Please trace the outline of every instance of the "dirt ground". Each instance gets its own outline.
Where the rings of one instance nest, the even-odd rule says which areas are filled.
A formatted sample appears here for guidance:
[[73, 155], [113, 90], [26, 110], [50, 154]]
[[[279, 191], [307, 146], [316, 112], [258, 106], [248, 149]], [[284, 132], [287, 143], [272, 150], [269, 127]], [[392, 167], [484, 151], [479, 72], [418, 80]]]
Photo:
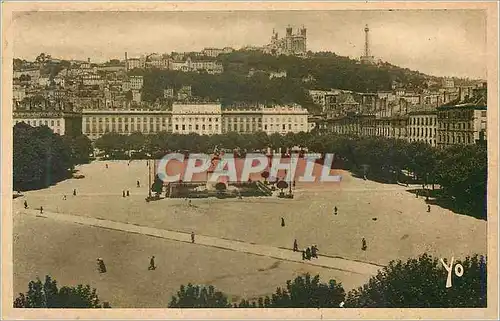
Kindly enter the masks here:
[[[402, 186], [381, 184], [352, 177], [346, 172], [342, 172], [342, 183], [318, 184], [297, 183], [294, 199], [262, 198], [192, 200], [192, 207], [181, 199], [168, 199], [147, 203], [143, 200], [147, 194], [147, 167], [145, 161], [122, 162], [109, 160], [107, 170], [104, 162], [96, 162], [77, 168], [86, 178], [67, 180], [49, 188], [25, 193], [25, 197], [14, 200], [14, 215], [26, 199], [31, 209], [42, 206], [47, 211], [100, 218], [172, 230], [282, 247], [291, 248], [296, 238], [300, 248], [316, 244], [321, 254], [386, 265], [390, 260], [414, 257], [426, 252], [439, 257], [460, 259], [474, 253], [486, 254], [486, 222], [433, 206], [429, 212], [423, 198], [417, 198]], [[360, 277], [331, 270], [228, 251], [196, 247], [164, 240], [37, 218], [14, 217], [14, 276], [15, 292], [26, 291], [28, 281], [38, 275], [50, 272], [62, 284], [78, 282], [91, 283], [113, 306], [128, 307], [164, 307], [181, 284], [189, 282], [211, 284], [233, 296], [249, 297], [269, 293], [305, 269], [315, 269], [325, 280], [336, 276], [348, 290], [367, 281]], [[95, 273], [95, 258], [105, 256], [112, 266], [121, 266], [119, 271], [102, 276]], [[146, 270], [149, 254], [160, 258], [157, 264], [164, 267], [151, 273]], [[368, 251], [361, 251], [361, 240], [364, 236], [367, 242]], [[124, 190], [130, 190], [131, 197], [121, 197]], [[285, 221], [285, 228], [280, 225], [282, 216]], [[332, 214], [336, 205], [339, 214]], [[77, 196], [72, 195], [73, 188], [77, 190]], [[135, 187], [138, 179], [142, 187]], [[157, 253], [168, 253], [165, 257]]]

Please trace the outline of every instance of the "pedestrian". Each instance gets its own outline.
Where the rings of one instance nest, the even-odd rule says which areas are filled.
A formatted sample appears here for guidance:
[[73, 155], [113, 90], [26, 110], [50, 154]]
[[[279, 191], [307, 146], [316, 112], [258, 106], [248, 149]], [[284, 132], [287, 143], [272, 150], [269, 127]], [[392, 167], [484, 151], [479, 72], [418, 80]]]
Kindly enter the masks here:
[[63, 195], [63, 200], [66, 200], [67, 199], [66, 195]]
[[365, 238], [362, 238], [362, 249], [364, 252], [367, 248], [367, 246]]
[[43, 208], [41, 205], [40, 210], [40, 214], [43, 214]]
[[430, 212], [431, 208], [429, 204], [427, 207], [427, 212]]
[[195, 241], [195, 236], [194, 232], [191, 232], [191, 242], [194, 243]]
[[317, 249], [316, 245], [313, 245], [311, 248], [311, 257], [315, 258], [319, 257], [317, 255]]
[[302, 260], [305, 260], [306, 258], [306, 253], [303, 249], [302, 251]]
[[102, 258], [98, 258], [97, 260], [98, 270], [101, 273], [106, 273], [107, 271], [105, 264]]
[[294, 241], [293, 247], [293, 251], [296, 252], [298, 251], [298, 244], [296, 238]]
[[284, 227], [285, 225], [285, 221], [283, 217], [281, 219], [281, 226]]
[[125, 196], [125, 191], [123, 189], [122, 194], [122, 196], [125, 197], [126, 195]]
[[24, 202], [24, 208], [27, 209], [28, 208], [28, 204], [26, 200]]
[[306, 250], [306, 259], [309, 260], [311, 259], [311, 249], [308, 247]]
[[154, 270], [156, 269], [155, 262], [155, 256], [152, 256], [150, 260], [150, 264], [148, 268], [148, 270]]
[[106, 168], [107, 169], [108, 169], [108, 165], [107, 162], [105, 166]]
[[337, 215], [338, 210], [336, 206], [334, 208], [334, 215]]
[[418, 189], [416, 192], [416, 198], [418, 198], [419, 194]]
[[138, 189], [140, 187], [140, 183], [138, 179], [137, 181], [137, 185]]
[[188, 206], [192, 206], [192, 202], [190, 199], [188, 202]]
[[127, 197], [131, 195], [130, 194], [129, 190], [127, 190], [126, 195]]
[[73, 196], [76, 196], [77, 194], [76, 189], [74, 189], [73, 192]]

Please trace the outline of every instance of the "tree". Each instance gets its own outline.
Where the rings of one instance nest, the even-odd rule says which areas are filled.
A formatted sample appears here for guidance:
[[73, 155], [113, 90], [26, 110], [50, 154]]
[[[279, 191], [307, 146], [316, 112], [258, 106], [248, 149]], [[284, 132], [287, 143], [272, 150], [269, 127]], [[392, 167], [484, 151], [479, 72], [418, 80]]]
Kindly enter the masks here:
[[486, 307], [486, 260], [477, 255], [467, 258], [463, 261], [453, 262], [463, 266], [464, 273], [462, 277], [457, 277], [452, 269], [452, 288], [445, 288], [448, 273], [437, 258], [424, 254], [417, 259], [413, 258], [404, 263], [400, 260], [391, 262], [373, 277], [363, 286], [349, 292], [346, 302], [346, 307], [367, 308], [375, 307], [380, 308], [459, 308]]
[[128, 90], [125, 94], [125, 99], [126, 97], [127, 101], [132, 101], [133, 97], [133, 94], [131, 90]]
[[48, 186], [62, 179], [69, 177], [70, 172], [74, 166], [70, 147], [65, 143], [60, 135], [55, 134], [46, 126], [32, 127], [24, 123], [17, 123], [13, 129], [13, 184], [15, 189], [22, 190], [26, 190]]
[[43, 64], [45, 63], [51, 59], [51, 55], [50, 54], [40, 53], [35, 59], [36, 62]]
[[214, 287], [210, 285], [208, 287], [196, 285], [196, 287], [190, 283], [187, 286], [181, 285], [180, 289], [177, 293], [177, 296], [173, 296], [168, 306], [170, 308], [230, 308], [231, 306], [226, 295], [219, 291], [216, 291]]
[[268, 171], [264, 171], [261, 173], [261, 177], [264, 178], [265, 182], [267, 182], [268, 177], [269, 179], [270, 173]]
[[286, 181], [282, 180], [278, 182], [276, 186], [281, 190], [282, 193], [284, 188], [285, 189], [289, 187], [289, 185]]
[[89, 157], [93, 150], [92, 143], [88, 137], [84, 135], [80, 135], [75, 137], [64, 135], [66, 136], [61, 136], [63, 140], [70, 149], [71, 151], [71, 157], [74, 164], [84, 164], [89, 162]]
[[[36, 281], [30, 281], [28, 286], [29, 288], [25, 294], [21, 293], [19, 295], [14, 302], [14, 308], [102, 308], [97, 294], [96, 289], [92, 289], [89, 285], [83, 286], [81, 284], [75, 287], [64, 286], [58, 290], [57, 282], [47, 275], [45, 278], [45, 282], [43, 284], [37, 277]], [[105, 307], [110, 307], [105, 302]]]
[[158, 174], [155, 177], [154, 183], [152, 184], [151, 191], [155, 192], [158, 196], [163, 190], [163, 182], [160, 178]]
[[226, 184], [222, 182], [219, 182], [215, 184], [215, 189], [219, 192], [225, 191], [227, 188]]
[[288, 280], [285, 288], [278, 287], [272, 296], [261, 297], [257, 299], [257, 303], [243, 300], [238, 307], [247, 307], [274, 308], [338, 308], [340, 304], [345, 299], [345, 291], [341, 283], [339, 283], [332, 279], [327, 283], [321, 283], [319, 275], [313, 277], [308, 273], [297, 277], [292, 281]]

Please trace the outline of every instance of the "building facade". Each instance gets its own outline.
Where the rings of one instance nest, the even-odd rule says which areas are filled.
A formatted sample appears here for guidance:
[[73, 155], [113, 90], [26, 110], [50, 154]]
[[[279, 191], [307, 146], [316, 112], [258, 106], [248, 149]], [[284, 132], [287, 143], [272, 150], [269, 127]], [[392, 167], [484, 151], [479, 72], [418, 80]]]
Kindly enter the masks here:
[[308, 121], [308, 116], [309, 114], [307, 110], [299, 106], [276, 106], [274, 107], [265, 107], [261, 109], [262, 117], [262, 125], [263, 123], [262, 131], [266, 132], [269, 135], [274, 133], [285, 134], [289, 132], [297, 133], [300, 132], [308, 132], [309, 128]]
[[435, 147], [437, 144], [437, 130], [438, 126], [437, 117], [437, 111], [421, 111], [419, 112], [410, 112], [408, 122], [408, 133], [407, 138], [409, 142], [423, 142]]
[[13, 125], [23, 122], [33, 127], [44, 126], [48, 127], [56, 134], [62, 135], [77, 136], [82, 134], [82, 115], [79, 113], [63, 111], [13, 111]]
[[82, 110], [83, 133], [93, 141], [106, 133], [113, 132], [126, 135], [136, 132], [140, 132], [146, 134], [164, 131], [172, 131], [171, 120], [171, 112], [167, 111], [137, 110]]
[[221, 105], [212, 103], [206, 104], [183, 104], [175, 103], [172, 107], [172, 132], [182, 134], [196, 133], [200, 135], [205, 135], [222, 134], [222, 118]]
[[453, 145], [461, 144], [466, 145], [482, 143], [485, 143], [487, 139], [487, 107], [470, 104], [461, 104], [463, 105], [449, 106], [444, 106], [438, 107], [437, 117], [438, 121], [437, 138], [437, 145], [442, 148]]
[[308, 111], [298, 106], [254, 107], [250, 108], [226, 109], [222, 110], [221, 105], [216, 103], [174, 103], [171, 110], [105, 110], [87, 109], [82, 111], [83, 133], [93, 140], [109, 132], [115, 132], [119, 134], [129, 134], [136, 132], [147, 134], [165, 131], [172, 133], [184, 134], [195, 133], [201, 135], [212, 135], [232, 132], [245, 133], [252, 133], [263, 131], [270, 135], [274, 133], [285, 134], [289, 132], [297, 133], [302, 131], [307, 133], [312, 125], [308, 123]]

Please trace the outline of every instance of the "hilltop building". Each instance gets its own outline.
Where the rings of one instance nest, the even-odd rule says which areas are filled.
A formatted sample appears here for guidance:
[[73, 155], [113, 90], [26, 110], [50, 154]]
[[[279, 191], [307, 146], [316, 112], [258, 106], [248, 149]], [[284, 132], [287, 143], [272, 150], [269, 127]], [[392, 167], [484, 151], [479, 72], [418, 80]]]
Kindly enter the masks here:
[[305, 55], [307, 51], [307, 30], [304, 26], [298, 30], [297, 29], [297, 33], [293, 33], [292, 27], [288, 26], [286, 29], [285, 37], [279, 38], [278, 34], [274, 29], [270, 44], [264, 47], [264, 52], [269, 54], [276, 55]]

